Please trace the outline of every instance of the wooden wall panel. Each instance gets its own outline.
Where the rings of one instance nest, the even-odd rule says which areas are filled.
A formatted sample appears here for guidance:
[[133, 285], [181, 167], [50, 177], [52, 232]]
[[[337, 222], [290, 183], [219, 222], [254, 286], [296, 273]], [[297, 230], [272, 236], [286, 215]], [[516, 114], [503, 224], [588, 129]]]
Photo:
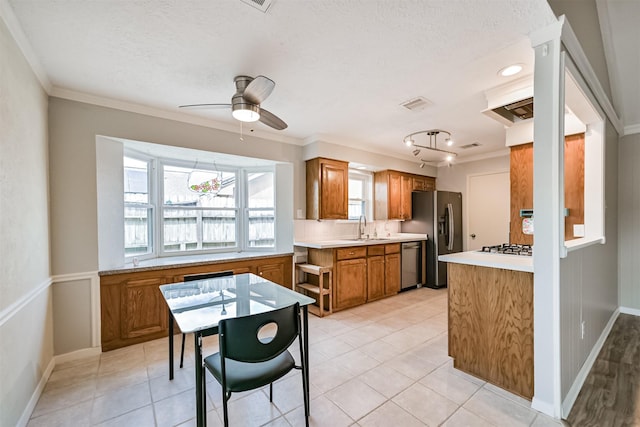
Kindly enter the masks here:
[[522, 219], [520, 216], [520, 209], [533, 209], [533, 143], [529, 143], [511, 147], [510, 160], [510, 243], [533, 245], [533, 235], [525, 235], [522, 231]]
[[[520, 209], [527, 209], [534, 208], [533, 203], [533, 143], [529, 143], [511, 147], [510, 164], [511, 189], [510, 236], [510, 243], [525, 244], [533, 244], [535, 236], [522, 234], [522, 219], [520, 215]], [[565, 218], [565, 240], [573, 240], [573, 224], [584, 224], [584, 133], [567, 136], [565, 140], [565, 207], [569, 209], [569, 216]]]
[[573, 234], [573, 225], [578, 224], [584, 224], [584, 134], [577, 134], [565, 137], [565, 207], [569, 209], [569, 216], [565, 217], [565, 240], [571, 240], [575, 238]]
[[448, 267], [449, 279], [448, 287], [449, 297], [449, 355], [454, 358], [454, 367], [460, 369], [526, 398], [531, 399], [533, 392], [533, 273], [449, 263]]

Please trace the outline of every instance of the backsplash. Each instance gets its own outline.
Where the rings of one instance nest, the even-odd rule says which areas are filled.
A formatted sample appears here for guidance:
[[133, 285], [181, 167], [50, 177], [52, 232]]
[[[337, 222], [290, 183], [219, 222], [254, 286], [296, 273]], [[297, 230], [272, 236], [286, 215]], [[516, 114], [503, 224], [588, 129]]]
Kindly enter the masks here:
[[[294, 241], [324, 240], [345, 239], [354, 239], [357, 235], [358, 221], [328, 220], [319, 221], [313, 220], [294, 220]], [[375, 231], [379, 237], [385, 237], [400, 232], [400, 221], [367, 221], [364, 233], [373, 236]]]

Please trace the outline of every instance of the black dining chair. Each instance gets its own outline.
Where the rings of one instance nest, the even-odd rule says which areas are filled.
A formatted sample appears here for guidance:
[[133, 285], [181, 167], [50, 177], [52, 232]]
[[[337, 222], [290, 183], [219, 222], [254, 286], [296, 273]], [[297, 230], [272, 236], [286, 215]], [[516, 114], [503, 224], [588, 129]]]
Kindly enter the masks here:
[[[283, 308], [263, 313], [221, 320], [219, 324], [219, 352], [205, 358], [203, 363], [221, 385], [223, 397], [224, 425], [228, 427], [228, 416], [227, 403], [232, 393], [252, 390], [269, 384], [269, 397], [272, 402], [273, 382], [284, 376], [293, 369], [302, 370], [303, 397], [305, 408], [305, 420], [308, 427], [309, 405], [309, 387], [307, 383], [306, 370], [304, 359], [299, 302]], [[287, 349], [295, 340], [297, 336], [300, 348], [300, 365], [296, 365], [295, 359]], [[269, 328], [276, 325], [275, 335], [271, 337], [259, 336], [264, 327]]]
[[[222, 271], [218, 272], [197, 274], [185, 275], [183, 278], [183, 282], [188, 282], [198, 280], [210, 279], [215, 278], [229, 276], [234, 275], [233, 271], [227, 270], [229, 271]], [[180, 368], [184, 367], [183, 366], [184, 355], [185, 343], [185, 335], [183, 332], [182, 335], [181, 351], [180, 360]]]

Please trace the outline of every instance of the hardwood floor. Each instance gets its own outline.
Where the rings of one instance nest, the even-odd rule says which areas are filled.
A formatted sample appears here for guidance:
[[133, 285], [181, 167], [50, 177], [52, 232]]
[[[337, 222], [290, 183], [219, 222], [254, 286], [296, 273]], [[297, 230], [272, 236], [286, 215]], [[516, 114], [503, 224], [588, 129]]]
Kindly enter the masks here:
[[568, 418], [569, 423], [573, 426], [587, 427], [632, 426], [640, 426], [640, 317], [621, 314], [616, 321], [581, 390]]

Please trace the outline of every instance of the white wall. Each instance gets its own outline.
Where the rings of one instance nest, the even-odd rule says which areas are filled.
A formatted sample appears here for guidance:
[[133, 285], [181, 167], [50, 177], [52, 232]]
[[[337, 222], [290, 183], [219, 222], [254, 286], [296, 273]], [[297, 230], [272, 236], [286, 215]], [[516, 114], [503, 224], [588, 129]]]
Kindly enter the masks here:
[[619, 239], [618, 243], [619, 261], [619, 305], [632, 310], [636, 310], [636, 314], [640, 313], [640, 257], [640, 167], [640, 134], [633, 134], [621, 138], [619, 148], [619, 161], [618, 178], [619, 182], [618, 199], [618, 229]]
[[0, 237], [0, 344], [0, 426], [14, 426], [20, 424], [25, 409], [36, 402], [29, 402], [47, 377], [53, 356], [53, 343], [49, 254], [49, 243], [47, 131], [47, 96], [19, 49], [4, 22], [0, 19], [0, 106]]

